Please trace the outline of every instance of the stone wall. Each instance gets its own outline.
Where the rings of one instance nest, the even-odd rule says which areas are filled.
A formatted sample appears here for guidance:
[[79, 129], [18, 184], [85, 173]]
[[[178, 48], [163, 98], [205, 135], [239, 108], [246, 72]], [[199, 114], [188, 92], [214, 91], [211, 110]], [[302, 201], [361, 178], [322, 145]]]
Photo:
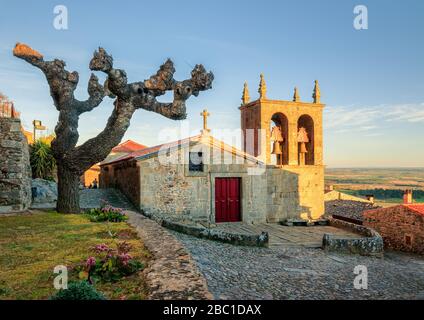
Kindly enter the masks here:
[[138, 165], [136, 161], [127, 161], [121, 162], [115, 164], [102, 167], [102, 171], [99, 177], [99, 183], [101, 188], [116, 188], [120, 190], [135, 206], [139, 208], [140, 204], [140, 170]]
[[325, 233], [323, 237], [323, 241], [322, 245], [324, 250], [328, 252], [340, 252], [367, 255], [382, 256], [384, 251], [384, 245], [382, 237], [374, 230], [368, 227], [329, 217], [328, 221], [331, 226], [347, 230], [352, 232], [358, 234], [358, 238], [347, 237], [345, 238], [338, 235]]
[[371, 204], [372, 202], [364, 198], [362, 198], [354, 196], [344, 193], [334, 190], [333, 190], [326, 193], [325, 193], [324, 197], [324, 201], [333, 201], [337, 200], [354, 201], [367, 203]]
[[163, 214], [175, 217], [181, 219], [193, 219], [206, 220], [209, 213], [208, 206], [206, 202], [208, 198], [208, 186], [209, 184], [208, 177], [185, 177], [184, 172], [184, 165], [172, 164], [161, 164], [158, 157], [154, 157], [140, 162], [140, 183], [141, 187], [140, 198], [140, 209], [147, 210], [156, 214]]
[[267, 222], [278, 222], [291, 219], [318, 220], [324, 213], [324, 166], [283, 166], [283, 168], [278, 168], [269, 166], [267, 169]]
[[410, 211], [406, 206], [400, 205], [392, 207], [369, 210], [364, 212], [364, 225], [372, 228], [379, 232], [384, 239], [384, 243], [387, 247], [392, 249], [423, 254], [424, 254], [424, 216]]
[[29, 153], [27, 141], [21, 130], [21, 123], [19, 119], [9, 118], [0, 118], [0, 213], [20, 211], [26, 210], [31, 205], [31, 170], [29, 162]]

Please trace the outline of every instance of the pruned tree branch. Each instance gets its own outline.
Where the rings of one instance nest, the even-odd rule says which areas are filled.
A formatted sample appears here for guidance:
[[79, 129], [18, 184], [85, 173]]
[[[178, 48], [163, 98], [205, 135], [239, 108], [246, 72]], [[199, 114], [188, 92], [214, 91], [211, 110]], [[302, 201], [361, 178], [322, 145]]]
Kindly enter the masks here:
[[93, 74], [91, 74], [91, 76], [89, 80], [88, 87], [89, 98], [85, 101], [79, 103], [78, 109], [80, 114], [91, 111], [92, 110], [96, 107], [99, 106], [106, 94], [106, 91], [103, 85], [101, 85], [98, 81], [98, 77]]
[[51, 93], [56, 109], [59, 111], [65, 107], [73, 104], [75, 99], [73, 94], [77, 86], [79, 80], [79, 76], [77, 72], [70, 72], [65, 69], [66, 65], [64, 61], [56, 59], [52, 61], [44, 61], [43, 56], [39, 53], [28, 46], [24, 44], [18, 43], [13, 50], [13, 54], [17, 57], [22, 59], [42, 70], [46, 77], [49, 85]]

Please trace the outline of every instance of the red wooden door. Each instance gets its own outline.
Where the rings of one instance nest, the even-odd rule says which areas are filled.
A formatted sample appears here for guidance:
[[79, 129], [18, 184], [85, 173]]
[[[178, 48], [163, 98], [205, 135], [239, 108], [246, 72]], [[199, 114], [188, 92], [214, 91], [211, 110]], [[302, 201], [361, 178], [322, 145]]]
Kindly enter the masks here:
[[215, 178], [215, 212], [216, 222], [232, 222], [241, 221], [240, 198], [240, 178]]

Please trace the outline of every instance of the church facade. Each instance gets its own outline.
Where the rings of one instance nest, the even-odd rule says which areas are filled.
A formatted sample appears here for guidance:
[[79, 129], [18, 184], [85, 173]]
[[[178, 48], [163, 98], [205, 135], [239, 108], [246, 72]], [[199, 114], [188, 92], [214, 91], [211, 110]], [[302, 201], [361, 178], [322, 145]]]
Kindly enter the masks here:
[[324, 212], [324, 167], [322, 161], [322, 112], [324, 105], [320, 103], [320, 94], [317, 81], [315, 85], [312, 103], [301, 102], [297, 89], [292, 101], [273, 100], [267, 99], [265, 82], [262, 75], [259, 90], [259, 99], [251, 102], [246, 83], [240, 108], [242, 140], [242, 150], [214, 138], [207, 126], [207, 111], [203, 111], [204, 125], [200, 135], [137, 151], [119, 158], [101, 163], [100, 188], [111, 187], [119, 188], [134, 204], [137, 208], [151, 214], [177, 220], [189, 220], [210, 224], [242, 221], [248, 223], [271, 222], [281, 222], [291, 220], [301, 220], [312, 221], [320, 219]]

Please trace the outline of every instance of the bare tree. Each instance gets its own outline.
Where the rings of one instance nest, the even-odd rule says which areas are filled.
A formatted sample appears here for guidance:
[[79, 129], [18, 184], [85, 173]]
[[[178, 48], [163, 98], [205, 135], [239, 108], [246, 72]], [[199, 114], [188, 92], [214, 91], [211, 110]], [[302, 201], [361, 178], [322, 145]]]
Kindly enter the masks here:
[[[203, 65], [196, 65], [191, 73], [191, 78], [183, 81], [174, 80], [175, 69], [172, 61], [168, 59], [159, 69], [156, 74], [144, 81], [131, 83], [127, 83], [126, 71], [113, 68], [113, 58], [102, 48], [95, 52], [89, 66], [92, 71], [103, 71], [107, 76], [104, 86], [100, 84], [97, 77], [92, 73], [88, 85], [89, 98], [84, 101], [77, 100], [73, 95], [79, 80], [78, 72], [70, 72], [65, 69], [65, 62], [61, 60], [45, 61], [40, 53], [23, 44], [18, 43], [13, 50], [13, 54], [40, 69], [46, 76], [55, 107], [59, 112], [59, 118], [55, 129], [56, 137], [52, 142], [52, 150], [57, 163], [58, 173], [58, 194], [57, 211], [63, 213], [76, 213], [80, 211], [79, 202], [79, 177], [94, 164], [105, 159], [115, 145], [119, 144], [130, 124], [131, 117], [137, 109], [143, 109], [157, 113], [174, 120], [186, 119], [186, 101], [191, 95], [198, 96], [199, 92], [211, 88], [214, 77], [211, 72], [207, 73]], [[96, 108], [103, 100], [105, 96], [115, 99], [114, 108], [103, 131], [93, 138], [78, 146], [78, 128], [79, 116]], [[158, 102], [156, 98], [171, 90], [173, 91], [173, 102], [169, 103]]]

